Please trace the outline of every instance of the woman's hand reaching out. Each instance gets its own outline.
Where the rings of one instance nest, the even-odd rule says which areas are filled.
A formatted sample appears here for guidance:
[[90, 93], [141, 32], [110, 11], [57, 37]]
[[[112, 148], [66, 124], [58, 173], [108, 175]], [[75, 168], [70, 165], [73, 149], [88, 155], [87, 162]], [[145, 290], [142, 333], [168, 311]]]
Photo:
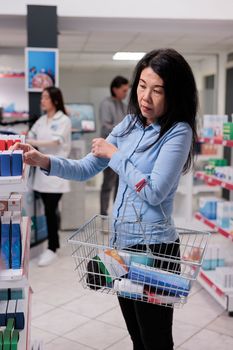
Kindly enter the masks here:
[[118, 152], [118, 148], [111, 144], [106, 141], [105, 139], [101, 138], [94, 138], [92, 142], [92, 152], [94, 156], [103, 158], [107, 158], [111, 159], [114, 153]]
[[37, 167], [36, 166], [43, 168], [41, 169], [49, 170], [50, 168], [50, 160], [48, 156], [43, 154], [35, 149], [34, 147], [28, 144], [18, 143], [17, 143], [9, 149], [14, 150], [23, 150], [24, 156], [24, 162], [29, 165]]

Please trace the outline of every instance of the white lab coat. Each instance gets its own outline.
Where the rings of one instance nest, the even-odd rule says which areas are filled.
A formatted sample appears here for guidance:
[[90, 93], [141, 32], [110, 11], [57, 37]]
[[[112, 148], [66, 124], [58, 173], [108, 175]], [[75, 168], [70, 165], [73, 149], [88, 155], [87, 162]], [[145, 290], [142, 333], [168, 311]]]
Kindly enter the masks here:
[[[54, 140], [58, 140], [59, 142], [58, 146], [48, 147], [38, 147], [39, 151], [43, 153], [43, 154], [54, 155], [67, 158], [69, 155], [71, 148], [71, 123], [70, 118], [65, 115], [62, 111], [58, 111], [53, 117], [54, 118], [50, 119], [45, 115], [41, 116], [35, 123], [28, 134], [28, 139], [32, 138], [36, 140], [50, 141]], [[48, 177], [37, 167], [35, 171], [35, 174], [32, 187], [34, 190], [43, 193], [64, 193], [70, 191], [69, 181], [54, 176]]]

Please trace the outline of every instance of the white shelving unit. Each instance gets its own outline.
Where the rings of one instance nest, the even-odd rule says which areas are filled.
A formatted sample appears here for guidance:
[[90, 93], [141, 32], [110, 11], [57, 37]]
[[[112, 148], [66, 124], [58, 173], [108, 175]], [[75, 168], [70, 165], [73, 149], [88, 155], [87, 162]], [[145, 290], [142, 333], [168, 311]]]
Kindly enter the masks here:
[[[179, 185], [175, 196], [174, 205], [174, 218], [176, 226], [183, 227], [188, 227], [192, 229], [204, 230], [206, 228], [201, 222], [196, 220], [194, 216], [194, 204], [197, 199], [198, 195], [207, 193], [208, 194], [220, 194], [221, 186], [209, 186], [206, 184], [201, 184], [195, 185], [194, 180], [194, 172], [189, 172], [189, 173], [181, 177]], [[219, 157], [216, 155], [197, 155], [195, 162], [198, 163], [206, 161], [209, 159]]]
[[[217, 280], [215, 271], [207, 271], [201, 270], [199, 274], [198, 280], [200, 283], [209, 293], [223, 308], [227, 310], [230, 316], [233, 316], [233, 288], [224, 288]], [[233, 271], [233, 233], [217, 225], [217, 224], [214, 220], [210, 220], [198, 212], [195, 214], [195, 218], [211, 229], [218, 233], [223, 238], [224, 242], [219, 241], [219, 245], [230, 258], [229, 263]], [[233, 188], [233, 183], [227, 182], [199, 171], [196, 174], [197, 177], [205, 181], [206, 185], [212, 188], [214, 186], [227, 189], [232, 192]], [[228, 147], [233, 147], [233, 141], [228, 141], [216, 139], [210, 139], [205, 138], [200, 141], [204, 142], [221, 145]]]
[[[20, 336], [18, 346], [18, 350], [30, 350], [30, 318], [31, 296], [32, 292], [28, 280], [29, 259], [30, 251], [30, 229], [31, 223], [30, 218], [23, 216], [21, 224], [22, 244], [22, 254], [21, 269], [9, 269], [0, 271], [0, 289], [22, 289], [25, 302], [25, 308], [24, 312], [25, 322], [25, 328], [20, 332]], [[0, 178], [0, 194], [9, 194], [13, 192], [24, 193], [27, 189], [27, 183], [29, 172], [29, 167], [25, 166], [22, 177], [10, 177], [12, 178], [4, 177]]]
[[26, 165], [24, 167], [22, 176], [14, 176], [4, 177], [0, 177], [0, 193], [3, 194], [8, 194], [14, 192], [23, 193], [27, 191], [28, 189], [27, 184], [29, 173], [29, 171], [30, 167]]

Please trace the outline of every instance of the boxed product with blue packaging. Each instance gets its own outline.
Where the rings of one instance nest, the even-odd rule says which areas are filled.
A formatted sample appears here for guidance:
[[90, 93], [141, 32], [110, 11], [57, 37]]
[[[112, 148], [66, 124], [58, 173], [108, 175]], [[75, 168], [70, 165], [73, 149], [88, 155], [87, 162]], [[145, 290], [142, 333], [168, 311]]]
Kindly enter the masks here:
[[1, 168], [1, 172], [0, 170], [1, 176], [11, 176], [11, 156], [12, 152], [10, 151], [2, 151], [0, 156], [1, 158], [0, 164]]
[[24, 310], [25, 306], [24, 308], [25, 301], [24, 299], [20, 299], [16, 301], [16, 306], [15, 323], [15, 328], [19, 330], [20, 330], [24, 329], [25, 325]]
[[11, 268], [14, 269], [19, 269], [21, 266], [22, 249], [21, 236], [21, 212], [19, 211], [14, 211], [16, 212], [12, 212], [11, 221]]
[[11, 232], [10, 234], [11, 228], [11, 212], [9, 211], [5, 211], [1, 217], [1, 256], [3, 261], [6, 268], [7, 269], [9, 269], [11, 266], [11, 253], [10, 242], [10, 238]]
[[146, 285], [155, 287], [163, 291], [166, 291], [175, 296], [188, 296], [190, 289], [190, 282], [185, 278], [176, 274], [139, 264], [135, 263], [132, 263], [129, 270], [128, 278], [135, 282], [142, 283]]
[[216, 197], [211, 197], [207, 196], [205, 197], [203, 196], [199, 198], [199, 210], [202, 215], [208, 219], [212, 220], [216, 220], [217, 214], [217, 202], [221, 201]]
[[14, 151], [13, 151], [11, 156], [12, 158], [12, 162], [11, 166], [12, 172], [12, 176], [20, 176], [22, 175], [23, 167], [23, 151], [21, 150], [16, 150]]
[[203, 262], [202, 267], [203, 270], [214, 270], [218, 267], [221, 267], [225, 265], [224, 253], [223, 249], [220, 248], [216, 245], [208, 245]]

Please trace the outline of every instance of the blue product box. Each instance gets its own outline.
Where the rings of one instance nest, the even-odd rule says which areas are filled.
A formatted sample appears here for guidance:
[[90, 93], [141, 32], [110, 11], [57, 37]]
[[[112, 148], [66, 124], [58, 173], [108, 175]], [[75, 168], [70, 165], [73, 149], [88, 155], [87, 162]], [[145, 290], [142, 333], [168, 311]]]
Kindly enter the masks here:
[[0, 164], [1, 168], [1, 176], [11, 176], [11, 156], [12, 152], [10, 151], [3, 151], [1, 154], [1, 160]]
[[218, 267], [222, 267], [225, 266], [225, 260], [223, 259], [205, 259], [203, 260], [202, 269], [205, 270], [214, 270]]
[[16, 321], [15, 328], [19, 330], [23, 330], [25, 326], [24, 310], [25, 308], [24, 303], [25, 305], [25, 301], [24, 299], [21, 299], [17, 300], [16, 306], [15, 323]]
[[11, 265], [12, 269], [19, 269], [21, 266], [22, 248], [21, 229], [21, 215], [20, 211], [17, 211], [12, 213], [11, 222]]
[[10, 244], [10, 239], [11, 219], [11, 212], [7, 211], [6, 211], [2, 217], [1, 215], [1, 256], [5, 265], [6, 269], [8, 269], [11, 267], [11, 263]]
[[200, 206], [200, 210], [199, 208], [200, 213], [208, 219], [212, 220], [216, 220], [217, 208], [217, 199], [213, 199], [206, 197], [207, 198], [201, 197], [199, 200]]
[[11, 156], [12, 158], [12, 168], [11, 166], [12, 172], [12, 176], [20, 176], [22, 175], [23, 167], [23, 151], [21, 150], [16, 150], [14, 151], [13, 151]]
[[142, 265], [134, 263], [131, 264], [128, 276], [132, 281], [145, 284], [151, 286], [155, 287], [162, 290], [167, 291], [171, 294], [177, 296], [188, 296], [190, 289], [190, 284], [188, 280], [176, 274], [170, 273]]

